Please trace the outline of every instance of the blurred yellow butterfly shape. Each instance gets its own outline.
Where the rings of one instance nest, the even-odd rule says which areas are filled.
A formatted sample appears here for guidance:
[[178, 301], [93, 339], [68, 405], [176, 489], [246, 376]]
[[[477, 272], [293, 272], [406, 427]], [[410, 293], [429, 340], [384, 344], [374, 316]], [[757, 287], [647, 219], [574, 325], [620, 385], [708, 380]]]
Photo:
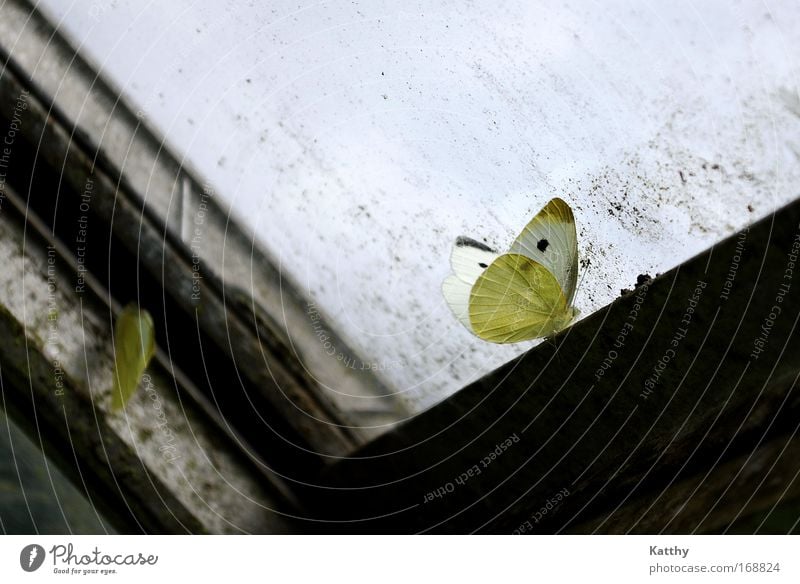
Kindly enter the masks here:
[[116, 321], [114, 335], [115, 370], [114, 385], [112, 396], [112, 411], [121, 409], [134, 394], [145, 370], [155, 351], [155, 334], [153, 320], [147, 311], [134, 304], [129, 304], [119, 314]]

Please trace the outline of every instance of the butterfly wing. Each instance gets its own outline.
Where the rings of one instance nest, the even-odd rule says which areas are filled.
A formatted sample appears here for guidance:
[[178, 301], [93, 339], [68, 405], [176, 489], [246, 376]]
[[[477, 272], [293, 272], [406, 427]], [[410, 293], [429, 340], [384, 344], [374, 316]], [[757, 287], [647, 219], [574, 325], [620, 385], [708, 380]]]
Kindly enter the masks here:
[[574, 298], [577, 282], [578, 260], [577, 237], [574, 215], [569, 205], [560, 198], [554, 198], [531, 220], [511, 246], [509, 253], [523, 255], [542, 265], [551, 272], [561, 287], [565, 296], [567, 305], [571, 306]]
[[112, 410], [116, 410], [122, 407], [134, 393], [141, 377], [155, 351], [154, 326], [150, 313], [132, 304], [125, 307], [120, 313], [116, 322], [114, 335], [115, 361], [115, 382], [112, 397]]
[[551, 335], [565, 327], [573, 319], [561, 286], [554, 275], [547, 267], [522, 254], [505, 254], [498, 257], [478, 278], [471, 290], [469, 301], [469, 315], [471, 327], [475, 334], [484, 340], [499, 343], [517, 342]]
[[496, 252], [481, 242], [465, 237], [460, 237], [456, 240], [451, 257], [451, 263], [454, 273], [445, 279], [442, 286], [443, 295], [450, 308], [455, 315], [468, 329], [472, 330], [469, 315], [469, 305], [470, 293], [474, 284], [480, 276], [498, 256]]

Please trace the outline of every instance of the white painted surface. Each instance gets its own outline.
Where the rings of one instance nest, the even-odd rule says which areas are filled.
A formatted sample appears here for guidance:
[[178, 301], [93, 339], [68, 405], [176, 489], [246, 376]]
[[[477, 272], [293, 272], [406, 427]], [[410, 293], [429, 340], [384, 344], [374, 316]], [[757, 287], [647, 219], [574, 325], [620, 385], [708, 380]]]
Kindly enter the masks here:
[[44, 9], [189, 161], [233, 206], [235, 215], [257, 231], [259, 238], [348, 338], [417, 411], [427, 407], [532, 345], [492, 346], [469, 335], [449, 312], [439, 291], [455, 236], [469, 234], [503, 250], [548, 198], [558, 195], [572, 203], [578, 219], [581, 257], [590, 260], [576, 303], [584, 315], [610, 302], [641, 273], [663, 272], [800, 194], [800, 117], [791, 107], [797, 87], [800, 5], [796, 2], [609, 3], [511, 2], [496, 3], [418, 2], [239, 3], [178, 1], [161, 3], [44, 0]]

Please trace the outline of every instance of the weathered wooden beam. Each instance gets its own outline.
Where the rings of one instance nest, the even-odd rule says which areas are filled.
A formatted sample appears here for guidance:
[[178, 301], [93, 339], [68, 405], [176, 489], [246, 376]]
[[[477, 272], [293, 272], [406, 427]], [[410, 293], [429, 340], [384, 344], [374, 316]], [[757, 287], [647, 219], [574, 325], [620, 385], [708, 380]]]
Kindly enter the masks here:
[[122, 442], [101, 416], [97, 417], [91, 400], [81, 393], [45, 353], [44, 347], [26, 335], [27, 327], [4, 307], [0, 306], [0, 348], [4, 405], [12, 416], [41, 447], [44, 454], [59, 465], [98, 510], [120, 531], [131, 533], [201, 533], [205, 531], [200, 521], [192, 515], [173, 493], [173, 489], [153, 475], [130, 447]]
[[50, 239], [37, 218], [26, 213], [17, 195], [4, 184], [3, 210], [0, 214], [0, 254], [8, 268], [0, 273], [0, 380], [3, 407], [116, 528], [127, 533], [275, 532], [293, 529], [280, 511], [289, 507], [271, 478], [260, 472], [239, 452], [239, 447], [192, 397], [197, 391], [189, 386], [180, 371], [167, 363], [160, 352], [150, 364], [137, 392], [122, 412], [110, 410], [110, 393], [113, 383], [112, 315], [91, 275], [78, 273], [60, 242]]
[[[278, 322], [263, 309], [256, 312], [252, 295], [234, 293], [217, 274], [211, 267], [201, 260], [200, 273], [192, 251], [165, 228], [159, 218], [131, 188], [121, 172], [105, 160], [101, 152], [91, 152], [56, 106], [43, 104], [36, 88], [15, 73], [10, 60], [0, 78], [0, 118], [11, 120], [16, 96], [27, 95], [23, 122], [15, 142], [13, 163], [7, 171], [10, 184], [43, 186], [24, 194], [32, 210], [51, 223], [58, 237], [73, 243], [79, 219], [84, 216], [94, 239], [85, 246], [85, 268], [107, 282], [110, 294], [123, 300], [133, 294], [153, 300], [145, 308], [172, 321], [172, 358], [197, 363], [201, 360], [216, 361], [211, 373], [226, 372], [218, 387], [208, 387], [209, 399], [257, 446], [263, 434], [271, 434], [273, 442], [297, 445], [286, 458], [316, 458], [319, 465], [327, 461], [322, 455], [343, 455], [364, 441], [357, 430], [346, 423], [340, 410], [330, 401], [310, 371], [297, 358], [297, 354]], [[47, 188], [57, 189], [59, 197], [52, 196]], [[168, 326], [161, 328], [161, 335], [170, 334]]]
[[[623, 531], [634, 528], [633, 513], [611, 525], [597, 522], [630, 501], [655, 502], [642, 519], [647, 530], [656, 530], [665, 511], [655, 497], [673, 481], [709, 476], [697, 484], [701, 498], [723, 485], [737, 484], [724, 464], [753, 451], [759, 444], [796, 431], [797, 416], [778, 414], [797, 410], [794, 390], [800, 370], [800, 337], [796, 331], [800, 307], [800, 201], [796, 201], [618, 300], [370, 444], [333, 468], [309, 498], [320, 497], [320, 512], [356, 531], [547, 533], [592, 530]], [[745, 505], [727, 499], [702, 518], [697, 508], [677, 522], [663, 523], [664, 531], [683, 531], [720, 525]], [[775, 459], [791, 489], [800, 466], [796, 458]], [[766, 493], [760, 504], [774, 502], [779, 492]]]
[[[757, 514], [762, 514], [779, 505], [800, 498], [800, 436], [790, 434], [763, 440], [757, 446], [729, 459], [707, 458], [707, 470], [698, 469], [694, 475], [667, 481], [663, 488], [641, 494], [589, 522], [569, 527], [568, 531], [579, 533], [678, 533], [723, 532], [732, 524]], [[800, 410], [796, 402], [791, 412], [796, 421]], [[756, 522], [752, 530], [764, 532], [765, 527]]]

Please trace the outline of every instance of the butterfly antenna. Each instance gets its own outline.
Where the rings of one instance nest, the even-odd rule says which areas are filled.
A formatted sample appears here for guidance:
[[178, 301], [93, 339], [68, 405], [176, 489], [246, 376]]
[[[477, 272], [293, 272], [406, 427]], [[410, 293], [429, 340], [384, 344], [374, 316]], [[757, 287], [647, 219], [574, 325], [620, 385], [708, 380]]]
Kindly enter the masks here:
[[[576, 285], [575, 293], [573, 299], [573, 306], [575, 303], [575, 298], [577, 298], [579, 290], [581, 289], [581, 286], [587, 274], [589, 264], [591, 263], [587, 264], [587, 269], [584, 269], [582, 274], [581, 274], [577, 284]], [[580, 261], [579, 264], [580, 266]]]

